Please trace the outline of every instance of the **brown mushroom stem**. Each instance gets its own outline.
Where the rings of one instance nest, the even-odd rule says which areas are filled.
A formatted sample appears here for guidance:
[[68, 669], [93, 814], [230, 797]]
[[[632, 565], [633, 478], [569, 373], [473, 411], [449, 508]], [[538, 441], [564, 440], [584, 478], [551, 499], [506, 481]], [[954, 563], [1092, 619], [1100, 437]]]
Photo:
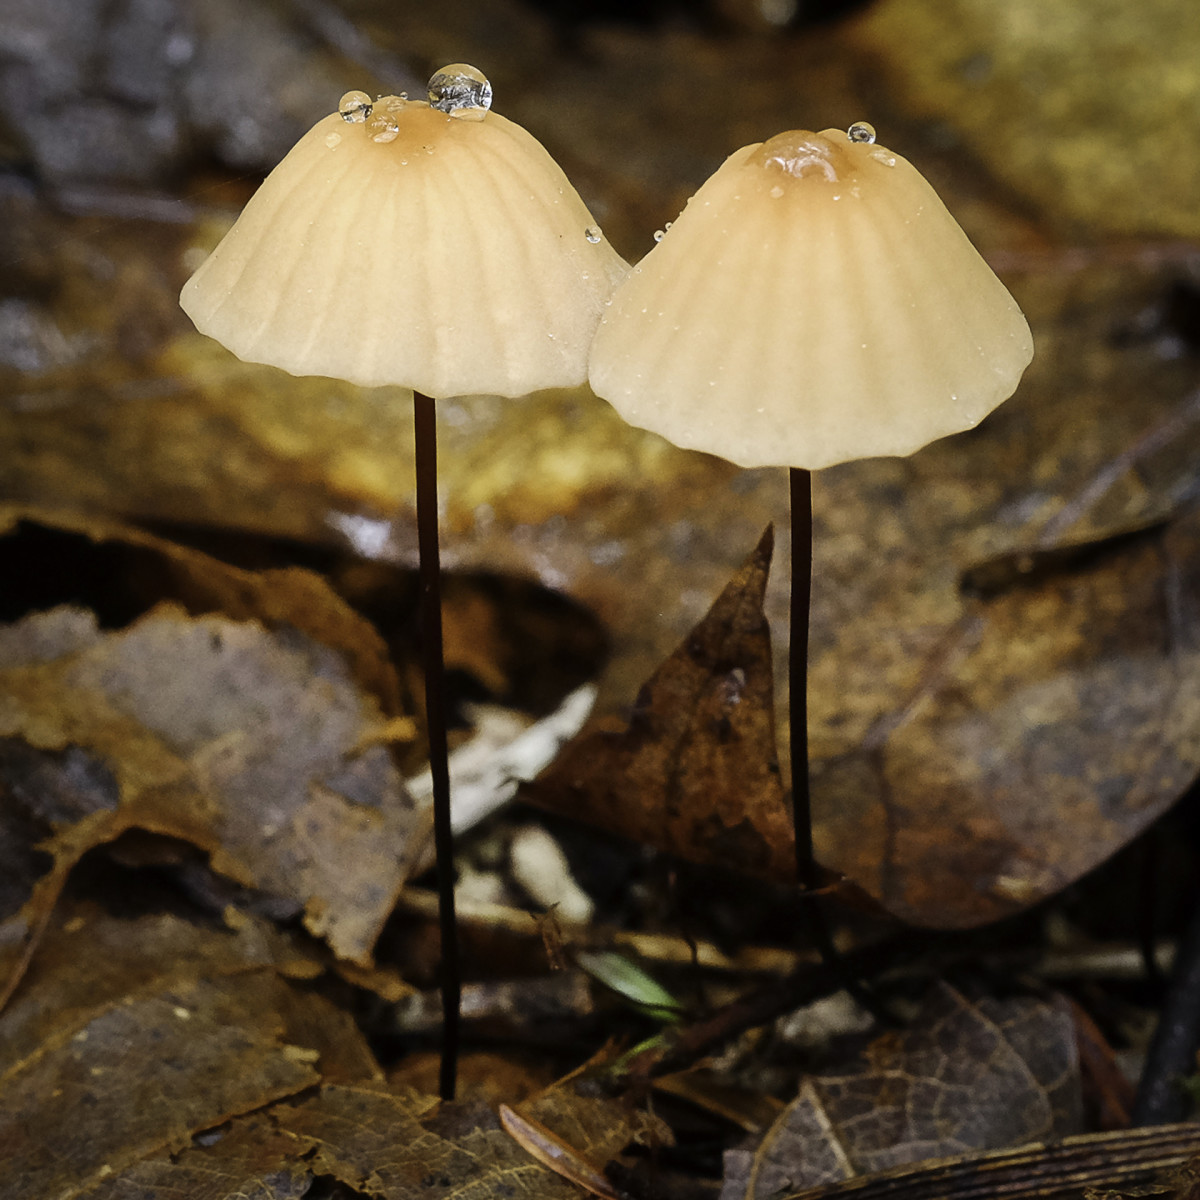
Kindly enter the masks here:
[[809, 771], [807, 682], [812, 575], [812, 505], [811, 472], [803, 468], [789, 468], [791, 518], [791, 561], [789, 659], [789, 740], [792, 776], [792, 801], [797, 880], [805, 890], [814, 890], [818, 884], [812, 837]]
[[789, 743], [791, 764], [793, 824], [797, 881], [802, 890], [802, 907], [809, 937], [826, 965], [841, 970], [840, 960], [833, 943], [819, 893], [820, 881], [813, 848], [808, 735], [808, 665], [812, 578], [813, 529], [811, 472], [803, 468], [789, 468], [791, 523], [791, 559], [789, 657]]
[[820, 872], [815, 859], [812, 832], [809, 748], [808, 743], [808, 667], [813, 558], [812, 475], [807, 468], [789, 468], [791, 523], [790, 547], [791, 553], [789, 653], [789, 744], [791, 761], [793, 822], [797, 880], [802, 890], [802, 911], [807, 933], [823, 964], [838, 974], [848, 993], [885, 1025], [894, 1022], [867, 985], [846, 964], [835, 947], [822, 900]]
[[434, 831], [441, 952], [441, 985], [443, 1016], [443, 1037], [438, 1090], [443, 1099], [451, 1100], [455, 1097], [461, 997], [454, 890], [453, 840], [450, 807], [445, 676], [443, 646], [438, 527], [436, 416], [434, 399], [414, 391], [414, 414], [416, 493], [420, 589], [420, 624], [425, 686], [426, 714], [433, 793]]

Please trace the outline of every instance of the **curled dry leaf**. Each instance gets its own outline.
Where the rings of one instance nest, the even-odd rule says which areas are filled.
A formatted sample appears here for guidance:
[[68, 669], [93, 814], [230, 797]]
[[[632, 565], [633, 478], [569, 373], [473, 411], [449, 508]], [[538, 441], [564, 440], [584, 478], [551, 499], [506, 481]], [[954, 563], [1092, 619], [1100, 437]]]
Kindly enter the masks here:
[[407, 796], [385, 746], [367, 744], [382, 718], [377, 706], [357, 691], [340, 656], [296, 634], [211, 616], [194, 619], [166, 605], [120, 631], [103, 634], [92, 624], [89, 645], [58, 658], [32, 663], [18, 649], [22, 629], [37, 643], [47, 622], [63, 621], [62, 613], [29, 618], [10, 630], [8, 661], [0, 665], [0, 736], [38, 753], [10, 755], [19, 769], [7, 778], [8, 797], [37, 798], [22, 765], [39, 772], [73, 748], [85, 754], [97, 773], [112, 781], [108, 806], [56, 825], [52, 814], [34, 813], [54, 830], [52, 845], [58, 864], [74, 863], [82, 851], [134, 826], [182, 838], [211, 851], [215, 868], [240, 882], [293, 902], [312, 932], [325, 937], [338, 955], [365, 963], [425, 828], [421, 813]]
[[884, 1035], [870, 1045], [858, 1070], [838, 1076], [822, 1075], [806, 1079], [796, 1100], [780, 1115], [754, 1151], [729, 1152], [722, 1200], [761, 1200], [921, 1160], [1052, 1139], [1079, 1131], [1083, 1117], [1073, 1023], [1065, 1005], [1024, 998], [970, 1002], [947, 985], [940, 985], [909, 1029]]
[[791, 831], [775, 752], [770, 631], [762, 608], [773, 544], [771, 528], [702, 621], [642, 688], [627, 728], [613, 730], [611, 721], [586, 728], [524, 794], [538, 803], [692, 859], [787, 879], [794, 872]]
[[388, 754], [388, 718], [399, 712], [397, 680], [379, 635], [316, 576], [300, 569], [251, 573], [114, 523], [47, 516], [9, 507], [0, 512], [0, 559], [15, 582], [5, 600], [45, 607], [64, 594], [87, 593], [114, 623], [125, 623], [165, 596], [203, 617], [168, 605], [115, 632], [103, 632], [92, 613], [73, 607], [52, 608], [0, 629], [0, 819], [6, 868], [0, 894], [6, 980], [12, 985], [72, 866], [87, 850], [135, 827], [184, 839], [211, 855], [215, 867], [240, 882], [286, 900], [344, 958], [368, 964], [372, 943], [427, 835], [424, 808], [408, 798]]

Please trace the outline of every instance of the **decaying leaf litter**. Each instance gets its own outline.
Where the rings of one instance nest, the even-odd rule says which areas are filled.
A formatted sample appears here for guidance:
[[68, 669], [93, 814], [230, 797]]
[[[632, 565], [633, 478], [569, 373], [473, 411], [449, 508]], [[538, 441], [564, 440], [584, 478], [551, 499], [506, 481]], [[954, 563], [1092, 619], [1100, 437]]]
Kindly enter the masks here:
[[[24, 971], [10, 1013], [38, 1009], [58, 923], [87, 934], [94, 904], [144, 892], [143, 909], [103, 915], [144, 925], [182, 903], [196, 936], [231, 943], [220, 969], [173, 941], [178, 967], [146, 982], [136, 969], [43, 1027], [19, 1026], [4, 1086], [32, 1099], [51, 1076], [66, 1095], [97, 1095], [112, 1029], [174, 1029], [124, 1012], [126, 1000], [214, 1033], [196, 1041], [221, 1051], [229, 1021], [258, 1063], [239, 1098], [206, 1091], [151, 1129], [114, 1122], [111, 1160], [78, 1160], [77, 1184], [122, 1190], [125, 1170], [146, 1182], [215, 1150], [241, 1171], [272, 1173], [278, 1195], [310, 1189], [312, 1119], [297, 1133], [270, 1098], [362, 1082], [418, 1123], [430, 1109], [397, 1081], [382, 1086], [372, 1055], [400, 1071], [411, 1043], [354, 986], [402, 998], [435, 982], [419, 888], [406, 900], [404, 873], [420, 859], [413, 829], [398, 828], [399, 851], [352, 879], [314, 854], [313, 843], [378, 848], [379, 783], [403, 799], [420, 724], [410, 673], [380, 689], [387, 660], [330, 591], [308, 577], [287, 608], [282, 580], [239, 578], [215, 564], [180, 568], [196, 524], [297, 539], [323, 567], [347, 544], [372, 559], [412, 562], [408, 416], [386, 397], [244, 367], [189, 338], [172, 304], [191, 250], [210, 246], [241, 201], [240, 186], [191, 200], [201, 227], [152, 220], [165, 209], [112, 186], [132, 171], [110, 161], [107, 193], [87, 195], [61, 156], [50, 205], [28, 185], [9, 187], [3, 485], [11, 499], [72, 505], [80, 515], [13, 514], [59, 532], [52, 583], [33, 584], [29, 558], [10, 557], [25, 588], [8, 586], [5, 773], [7, 959]], [[916, 456], [839, 468], [818, 478], [812, 734], [820, 858], [903, 920], [970, 928], [1054, 895], [1155, 821], [1195, 776], [1192, 479], [1196, 370], [1183, 296], [1193, 287], [1186, 231], [1130, 204], [1108, 223], [1005, 178], [1002, 198], [959, 146], [938, 145], [931, 116], [977, 137], [963, 88], [903, 78], [909, 60], [887, 54], [889, 21], [924, 31], [922, 6], [894, 0], [848, 26], [764, 38], [676, 30], [592, 29], [585, 66], [552, 66], [543, 92], [519, 81], [550, 35], [526, 13], [496, 9], [525, 34], [491, 70], [597, 207], [609, 237], [633, 259], [725, 151], [789, 124], [820, 128], [868, 115], [924, 167], [1030, 315], [1039, 355], [1020, 393], [974, 434]], [[511, 410], [481, 398], [452, 402], [441, 411], [447, 502], [459, 569], [534, 580], [591, 611], [613, 647], [599, 684], [595, 730], [620, 730], [638, 693], [702, 619], [782, 507], [781, 480], [680, 451], [625, 429], [587, 395], [543, 394]], [[611, 842], [552, 821], [602, 920], [584, 930], [548, 917], [519, 931], [503, 821], [464, 849], [463, 871], [481, 889], [469, 925], [482, 1032], [515, 1028], [488, 982], [541, 983], [547, 950], [634, 945], [676, 997], [689, 1030], [739, 995], [731, 962], [796, 963], [787, 888], [735, 898], [720, 868], [675, 867], [675, 893]], [[788, 1103], [850, 1069], [845, 1051], [831, 1071], [760, 1021], [732, 1061], [749, 1093]], [[582, 987], [546, 992], [558, 1075], [583, 1061], [606, 1032], [653, 1032], [586, 976]], [[108, 538], [101, 513], [159, 521], [158, 557], [131, 555], [141, 603], [95, 589], [87, 605], [65, 567]], [[405, 64], [406, 47], [453, 39], [455, 57], [488, 61], [471, 20], [451, 9], [437, 30], [390, 28], [360, 10], [378, 64]], [[519, 653], [479, 651], [466, 620], [461, 659], [477, 696], [512, 679]], [[406, 1194], [377, 1151], [354, 1151], [358, 1166], [317, 1171], [365, 1194]], [[502, 1134], [493, 1117], [446, 1113], [428, 1159]], [[627, 793], [610, 826], [651, 840], [655, 781]], [[218, 717], [154, 704], [147, 692], [179, 685], [206, 676]], [[1001, 36], [966, 3], [954, 62], [971, 64]], [[322, 1030], [335, 1025], [354, 1013], [370, 1040], [347, 1073]], [[1110, 1040], [1137, 1042], [1124, 998], [1084, 996]], [[238, 966], [237, 939], [274, 924], [289, 946]], [[891, 997], [912, 1036], [920, 1033], [924, 968]], [[704, 1159], [668, 1149], [659, 1130], [637, 1152], [663, 1173]], [[886, 930], [862, 894], [844, 936], [865, 945]], [[258, 978], [235, 996], [273, 996], [244, 1017], [212, 979]], [[702, 706], [684, 735], [703, 751], [726, 727]], [[585, 1158], [614, 1154], [545, 1115], [538, 1119]], [[962, 75], [984, 106], [998, 102], [984, 61]], [[995, 42], [996, 88], [1010, 86], [1009, 64], [1030, 48]], [[655, 103], [627, 84], [664, 55], [675, 71], [654, 75]], [[250, 794], [272, 807], [267, 783], [296, 806], [274, 815], [233, 803]], [[749, 1154], [756, 1180], [775, 1170], [773, 1136]], [[764, 608], [779, 662], [782, 606], [769, 586]], [[963, 1002], [987, 1013], [994, 987], [968, 978]], [[335, 571], [345, 594], [368, 573], [393, 581], [377, 564]], [[263, 10], [295, 53], [297, 17]], [[689, 119], [696, 94], [722, 98], [708, 123]], [[312, 998], [320, 1014], [285, 1017], [285, 994]], [[217, 4], [194, 35], [203, 50], [221, 29]], [[721, 1105], [694, 1080], [689, 1103], [710, 1114]], [[1154, 107], [1154, 82], [1144, 69], [1128, 87]], [[885, 64], [887, 84], [865, 76], [867, 46]], [[784, 79], [791, 112], [765, 118]], [[698, 979], [686, 966], [689, 940], [709, 967]], [[671, 120], [681, 126], [674, 158], [662, 153]], [[1070, 1022], [1050, 1049], [1069, 1063]], [[224, 1137], [182, 1145], [237, 1116]], [[1165, 33], [1137, 27], [1147, 56]], [[225, 843], [240, 814], [253, 836]], [[957, 1067], [980, 1067], [963, 1039]], [[565, 696], [541, 690], [539, 716]], [[864, 1062], [883, 1062], [875, 1030]], [[881, 1165], [849, 1154], [853, 1173]], [[349, 1162], [344, 1144], [321, 1162]]]

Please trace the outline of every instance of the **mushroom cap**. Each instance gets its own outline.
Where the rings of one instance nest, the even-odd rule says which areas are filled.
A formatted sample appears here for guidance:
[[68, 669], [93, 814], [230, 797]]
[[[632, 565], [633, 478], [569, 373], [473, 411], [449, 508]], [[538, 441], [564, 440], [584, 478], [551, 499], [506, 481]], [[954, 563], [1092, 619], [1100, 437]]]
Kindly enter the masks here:
[[366, 386], [403, 385], [437, 398], [478, 392], [516, 397], [541, 388], [578, 385], [585, 380], [588, 347], [605, 301], [628, 267], [596, 230], [590, 213], [555, 161], [531, 134], [496, 113], [455, 115], [398, 97], [384, 97], [362, 118], [364, 95], [346, 118], [335, 113], [315, 124], [267, 178], [229, 232], [184, 287], [179, 301], [196, 326], [244, 360], [274, 365], [297, 375], [327, 375]]
[[904, 158], [875, 144], [850, 140], [842, 131], [792, 131], [735, 152], [698, 191], [662, 239], [615, 292], [591, 346], [590, 385], [632, 424], [657, 432], [682, 447], [711, 452], [746, 467], [783, 465], [815, 469], [871, 455], [908, 455], [934, 439], [973, 427], [1014, 390], [1033, 353], [1031, 334], [1020, 310], [923, 177]]

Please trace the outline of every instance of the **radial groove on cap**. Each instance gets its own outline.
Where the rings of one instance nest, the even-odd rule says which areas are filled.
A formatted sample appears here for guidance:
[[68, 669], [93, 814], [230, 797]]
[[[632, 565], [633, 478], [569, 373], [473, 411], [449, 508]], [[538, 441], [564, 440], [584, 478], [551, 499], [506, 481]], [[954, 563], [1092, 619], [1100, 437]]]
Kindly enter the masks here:
[[1013, 391], [1032, 354], [1032, 342], [1021, 312], [923, 178], [904, 159], [870, 143], [851, 143], [842, 132], [790, 133], [735, 153], [697, 193], [660, 243], [616, 291], [592, 346], [591, 385], [630, 421], [690, 448], [710, 451], [746, 466], [789, 465], [816, 468], [871, 455], [908, 454], [936, 438], [972, 427]]
[[310, 130], [260, 188], [228, 235], [183, 289], [181, 303], [198, 328], [247, 360], [270, 363], [296, 374], [330, 375], [366, 385], [399, 384], [439, 397], [480, 392], [514, 396], [545, 387], [578, 385], [586, 376], [587, 348], [605, 301], [627, 268], [604, 239], [591, 244], [584, 233], [595, 221], [562, 172], [533, 136], [495, 113], [467, 122], [413, 101], [391, 109], [400, 131], [390, 143], [373, 142], [370, 123], [347, 124], [335, 113]]

